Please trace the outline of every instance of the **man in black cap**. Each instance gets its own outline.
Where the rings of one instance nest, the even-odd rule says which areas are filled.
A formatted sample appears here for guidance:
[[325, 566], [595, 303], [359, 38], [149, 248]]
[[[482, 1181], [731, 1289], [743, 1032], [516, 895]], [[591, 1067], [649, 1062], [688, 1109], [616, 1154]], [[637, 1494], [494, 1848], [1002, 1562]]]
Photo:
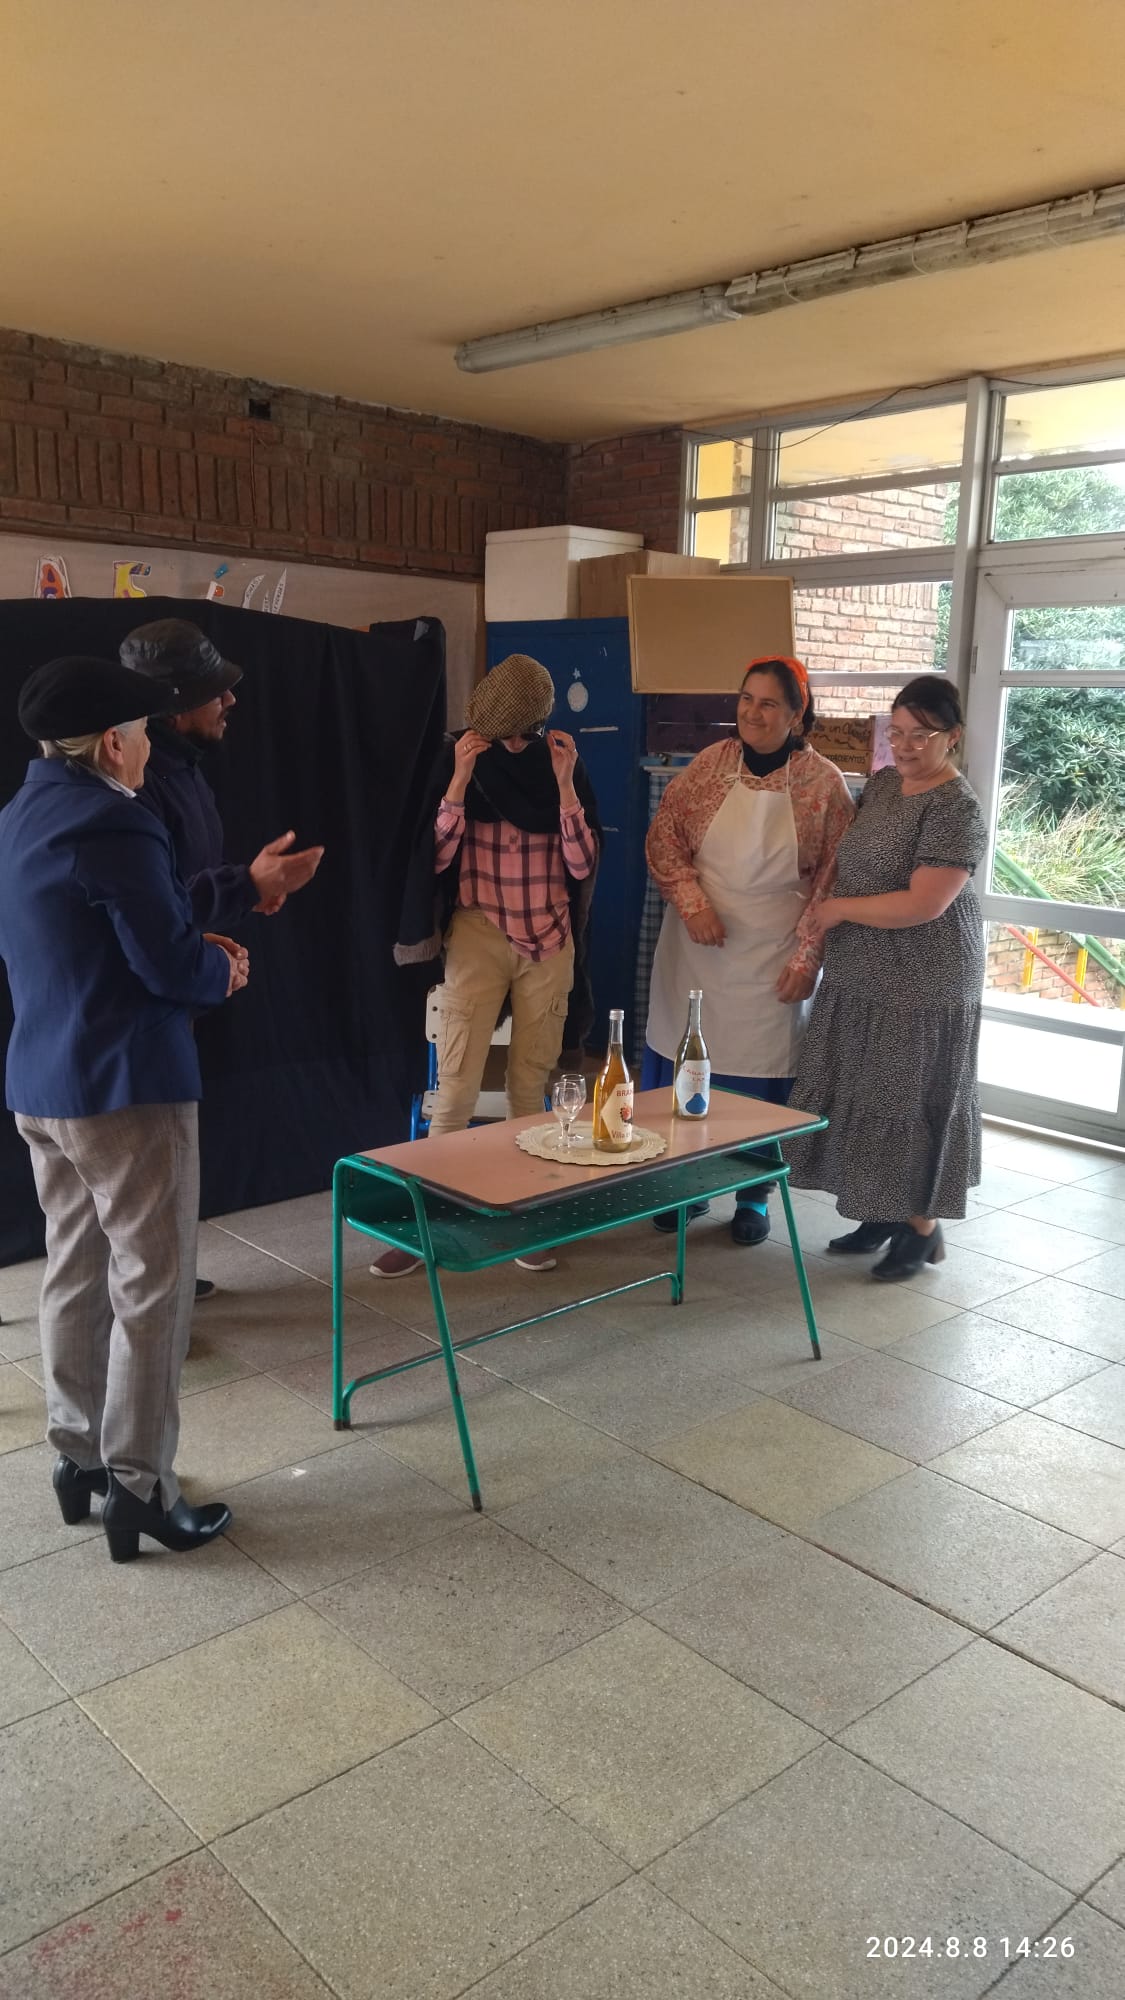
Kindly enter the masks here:
[[178, 690], [175, 710], [162, 716], [154, 729], [143, 803], [163, 821], [171, 836], [179, 870], [188, 887], [196, 920], [203, 926], [233, 927], [253, 911], [271, 916], [280, 910], [288, 896], [312, 880], [324, 851], [320, 846], [290, 854], [295, 835], [291, 830], [265, 845], [250, 865], [228, 864], [223, 860], [223, 830], [213, 793], [199, 763], [207, 748], [222, 741], [242, 670], [227, 660], [197, 626], [183, 619], [155, 621], [135, 629], [120, 646], [122, 663]]
[[106, 1495], [101, 1518], [114, 1560], [134, 1557], [142, 1532], [176, 1551], [197, 1547], [225, 1529], [231, 1516], [223, 1503], [191, 1508], [182, 1497], [173, 1467], [179, 1431], [178, 1388], [190, 1327], [198, 1208], [197, 1104], [201, 1081], [190, 1017], [245, 985], [249, 966], [242, 946], [196, 927], [165, 828], [137, 802], [149, 753], [145, 718], [166, 711], [175, 694], [115, 662], [77, 656], [38, 667], [20, 689], [19, 723], [44, 751], [0, 816], [0, 953], [7, 967], [15, 1020], [7, 1055], [7, 1101], [28, 1148], [48, 1229], [40, 1321], [50, 1441], [59, 1453], [52, 1478], [65, 1522], [87, 1518], [93, 1493]]
[[[252, 912], [275, 915], [291, 893], [305, 885], [315, 873], [324, 850], [319, 847], [289, 854], [295, 836], [292, 830], [267, 844], [248, 866], [223, 861], [223, 828], [212, 789], [199, 765], [205, 750], [223, 740], [241, 673], [192, 621], [170, 619], [151, 622], [131, 632], [119, 648], [123, 664], [175, 690], [176, 707], [155, 721], [142, 802], [168, 829], [179, 871], [189, 890], [195, 921], [203, 928], [234, 929]], [[215, 1290], [212, 1280], [196, 1279], [196, 1297], [203, 1300]]]

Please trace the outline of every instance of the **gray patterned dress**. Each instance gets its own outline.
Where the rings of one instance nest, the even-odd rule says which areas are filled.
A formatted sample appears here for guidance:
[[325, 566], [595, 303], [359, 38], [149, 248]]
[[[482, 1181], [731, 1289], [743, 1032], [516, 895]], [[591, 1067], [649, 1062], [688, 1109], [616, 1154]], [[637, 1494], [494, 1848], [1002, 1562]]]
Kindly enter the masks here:
[[[896, 931], [844, 922], [827, 933], [824, 972], [812, 1012], [789, 1104], [828, 1115], [828, 1130], [787, 1146], [792, 1185], [833, 1192], [841, 1215], [857, 1220], [902, 1221], [913, 1215], [953, 1218], [964, 1216], [967, 1190], [980, 1180], [980, 1114], [977, 1084], [977, 1054], [984, 969], [983, 918], [970, 881], [940, 918]], [[885, 769], [868, 780], [856, 819], [839, 846], [835, 896], [864, 897], [907, 889], [913, 869], [924, 864], [974, 870], [986, 851], [986, 830], [976, 796], [962, 776], [915, 796], [904, 797], [898, 771]]]

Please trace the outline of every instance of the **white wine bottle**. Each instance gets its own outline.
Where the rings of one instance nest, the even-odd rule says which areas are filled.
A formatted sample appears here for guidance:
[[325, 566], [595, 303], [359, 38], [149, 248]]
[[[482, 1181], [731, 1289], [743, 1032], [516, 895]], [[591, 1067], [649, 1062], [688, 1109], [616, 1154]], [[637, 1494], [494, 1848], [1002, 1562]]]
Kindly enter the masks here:
[[609, 1013], [609, 1042], [605, 1062], [596, 1080], [593, 1101], [593, 1144], [596, 1151], [619, 1153], [629, 1150], [632, 1143], [633, 1098], [634, 1088], [623, 1054], [623, 1010], [615, 1009]]
[[673, 1107], [674, 1115], [691, 1119], [706, 1118], [709, 1109], [711, 1066], [708, 1051], [701, 1030], [702, 989], [692, 989], [689, 993], [689, 1016], [686, 1030], [675, 1058], [673, 1084], [674, 1098]]

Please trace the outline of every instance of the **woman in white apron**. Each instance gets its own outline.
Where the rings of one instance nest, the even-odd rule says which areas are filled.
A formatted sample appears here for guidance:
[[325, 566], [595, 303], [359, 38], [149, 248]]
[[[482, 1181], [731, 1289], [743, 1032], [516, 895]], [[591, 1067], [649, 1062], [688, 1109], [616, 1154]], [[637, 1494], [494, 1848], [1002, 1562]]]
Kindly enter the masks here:
[[[703, 1024], [714, 1084], [778, 1103], [787, 1101], [821, 960], [815, 927], [807, 925], [808, 910], [832, 886], [837, 846], [854, 813], [841, 773], [805, 742], [814, 714], [806, 670], [799, 660], [772, 656], [750, 662], [739, 694], [736, 737], [709, 747], [669, 783], [649, 832], [646, 849], [650, 871], [667, 904], [653, 965], [642, 1087], [670, 1086], [674, 1056], [685, 1031], [690, 989], [703, 989]], [[731, 1233], [739, 1244], [758, 1244], [769, 1234], [768, 1187], [740, 1194]], [[655, 1219], [658, 1228], [674, 1228], [675, 1211]], [[689, 1206], [689, 1218], [706, 1212], [706, 1202]]]

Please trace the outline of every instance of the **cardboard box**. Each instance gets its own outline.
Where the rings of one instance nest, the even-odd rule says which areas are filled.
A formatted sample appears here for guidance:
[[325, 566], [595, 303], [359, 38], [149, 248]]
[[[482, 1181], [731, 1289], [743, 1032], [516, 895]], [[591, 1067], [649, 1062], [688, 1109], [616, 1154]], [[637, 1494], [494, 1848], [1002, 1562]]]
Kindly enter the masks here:
[[625, 532], [564, 525], [541, 528], [487, 532], [485, 552], [485, 613], [488, 623], [577, 617], [579, 567], [582, 560], [642, 547], [643, 537], [639, 532]]
[[809, 738], [812, 748], [843, 772], [868, 774], [872, 769], [876, 730], [875, 716], [819, 716]]
[[643, 548], [618, 555], [607, 555], [583, 559], [578, 566], [578, 618], [624, 617], [628, 615], [628, 578], [632, 575], [671, 577], [718, 574], [720, 566], [718, 559], [667, 553]]
[[666, 577], [631, 574], [627, 579], [633, 690], [653, 694], [729, 693], [738, 690], [750, 659], [766, 654], [793, 655], [792, 579], [785, 577], [712, 576]]

